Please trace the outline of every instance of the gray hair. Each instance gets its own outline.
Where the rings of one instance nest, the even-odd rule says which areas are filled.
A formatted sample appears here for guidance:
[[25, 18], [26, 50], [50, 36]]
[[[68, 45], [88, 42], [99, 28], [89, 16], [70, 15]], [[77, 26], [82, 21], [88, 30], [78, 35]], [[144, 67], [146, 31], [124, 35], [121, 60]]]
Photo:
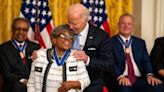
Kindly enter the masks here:
[[126, 14], [122, 14], [119, 18], [119, 23], [120, 21], [123, 17], [128, 16], [132, 18], [132, 19], [134, 23], [134, 19], [135, 19], [133, 15], [128, 13], [124, 13]]

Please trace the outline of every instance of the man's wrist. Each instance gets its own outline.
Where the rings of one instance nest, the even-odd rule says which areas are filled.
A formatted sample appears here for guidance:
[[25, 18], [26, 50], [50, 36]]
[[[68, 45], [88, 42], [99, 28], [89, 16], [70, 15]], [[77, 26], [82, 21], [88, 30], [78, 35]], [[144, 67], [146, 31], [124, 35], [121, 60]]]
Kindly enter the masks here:
[[122, 78], [126, 76], [122, 75], [120, 75], [117, 79], [118, 81]]
[[152, 77], [155, 75], [152, 73], [148, 73], [146, 76], [147, 78], [151, 76]]

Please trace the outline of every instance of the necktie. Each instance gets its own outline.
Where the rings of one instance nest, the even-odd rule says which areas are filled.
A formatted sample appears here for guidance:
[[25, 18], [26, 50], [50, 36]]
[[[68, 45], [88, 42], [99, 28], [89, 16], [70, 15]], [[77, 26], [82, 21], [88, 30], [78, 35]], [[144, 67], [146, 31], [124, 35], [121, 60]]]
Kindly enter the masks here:
[[76, 34], [75, 39], [73, 43], [72, 49], [76, 50], [80, 50], [80, 43], [79, 36], [81, 35], [77, 35]]
[[22, 48], [22, 44], [20, 44], [19, 47]]
[[[27, 63], [26, 62], [25, 53], [24, 55], [23, 51], [20, 51], [20, 54], [23, 64]], [[22, 47], [21, 43], [19, 46], [20, 50]]]
[[[125, 50], [125, 54], [128, 67], [128, 77], [132, 84], [134, 84], [135, 80], [136, 82], [136, 77], [134, 73], [134, 69], [133, 66], [130, 56], [129, 52], [130, 54], [129, 49], [129, 47], [126, 47]], [[128, 40], [126, 40], [126, 44], [127, 44], [128, 44]], [[127, 45], [125, 45], [127, 46], [129, 45]]]

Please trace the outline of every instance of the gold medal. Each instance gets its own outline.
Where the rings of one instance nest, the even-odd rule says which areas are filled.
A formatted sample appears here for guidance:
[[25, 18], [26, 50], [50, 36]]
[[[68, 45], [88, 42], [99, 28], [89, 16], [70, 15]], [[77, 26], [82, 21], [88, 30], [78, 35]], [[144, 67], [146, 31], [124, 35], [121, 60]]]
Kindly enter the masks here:
[[63, 72], [62, 71], [62, 67], [61, 66], [59, 67], [54, 68], [54, 72], [55, 71], [59, 73]]
[[62, 71], [62, 70], [63, 69], [59, 68], [55, 70], [59, 73], [63, 72]]
[[22, 60], [25, 56], [23, 52], [20, 52], [20, 56]]
[[125, 48], [125, 53], [129, 54], [130, 53], [130, 49], [129, 48]]

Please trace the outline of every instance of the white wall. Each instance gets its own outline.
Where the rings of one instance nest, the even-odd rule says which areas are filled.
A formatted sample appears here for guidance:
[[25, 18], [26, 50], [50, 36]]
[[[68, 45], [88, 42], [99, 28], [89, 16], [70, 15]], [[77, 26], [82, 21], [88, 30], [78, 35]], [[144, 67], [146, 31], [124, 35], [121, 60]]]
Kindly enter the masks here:
[[154, 40], [158, 37], [164, 36], [164, 0], [141, 0], [142, 7], [141, 8], [141, 38], [143, 38], [146, 42], [147, 47], [149, 54], [151, 50], [154, 45]]
[[155, 30], [155, 18], [154, 20], [155, 16], [155, 1], [157, 0], [141, 0], [141, 5], [142, 3], [141, 7], [142, 5], [141, 12], [141, 38], [143, 38], [146, 42], [147, 47], [149, 54], [154, 44], [154, 40], [155, 36], [154, 38]]

